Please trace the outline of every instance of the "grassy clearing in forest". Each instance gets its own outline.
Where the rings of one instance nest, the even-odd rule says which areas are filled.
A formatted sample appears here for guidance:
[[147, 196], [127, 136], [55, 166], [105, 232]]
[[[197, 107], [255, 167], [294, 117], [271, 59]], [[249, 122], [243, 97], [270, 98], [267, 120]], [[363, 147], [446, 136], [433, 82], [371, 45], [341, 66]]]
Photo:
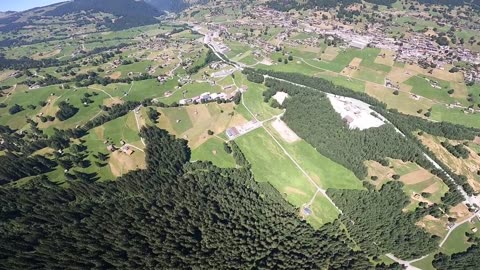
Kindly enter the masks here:
[[[309, 181], [268, 134], [264, 129], [257, 129], [235, 140], [251, 164], [255, 179], [260, 182], [268, 182], [274, 186], [282, 195], [288, 201], [295, 207], [300, 207], [311, 200], [316, 191], [316, 187]], [[326, 223], [334, 220], [338, 215], [337, 211], [333, 205], [321, 194], [317, 194], [312, 206], [313, 214], [306, 219], [311, 222], [312, 226], [317, 228]]]

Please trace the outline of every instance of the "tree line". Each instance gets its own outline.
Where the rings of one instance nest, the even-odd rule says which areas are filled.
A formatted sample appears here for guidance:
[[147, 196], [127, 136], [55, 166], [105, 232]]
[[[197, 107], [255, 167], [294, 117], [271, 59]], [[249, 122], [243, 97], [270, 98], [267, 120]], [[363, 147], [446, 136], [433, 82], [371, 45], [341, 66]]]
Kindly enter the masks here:
[[[245, 68], [243, 72], [246, 74], [248, 79], [248, 74], [254, 73], [262, 75], [266, 75], [280, 79], [307, 86], [318, 90], [322, 92], [354, 98], [360, 100], [373, 106], [376, 106], [382, 108], [386, 108], [386, 104], [372, 97], [365, 93], [357, 92], [345, 87], [336, 85], [329, 81], [321, 78], [313, 77], [297, 73], [293, 73], [279, 72], [259, 69]], [[290, 84], [284, 88], [287, 88]]]
[[[281, 107], [287, 107], [292, 102], [296, 107], [295, 112], [289, 112], [288, 107], [284, 119], [289, 115], [295, 117], [290, 122], [292, 126], [301, 125], [300, 130], [294, 130], [321, 153], [350, 169], [362, 180], [366, 175], [367, 171], [363, 161], [368, 160], [377, 160], [382, 159], [386, 156], [416, 163], [440, 177], [449, 188], [449, 192], [441, 199], [447, 208], [463, 201], [463, 197], [449, 177], [449, 174], [470, 195], [475, 192], [464, 176], [457, 175], [451, 171], [449, 167], [436, 158], [436, 156], [415, 137], [414, 132], [419, 129], [437, 136], [443, 136], [450, 139], [472, 139], [480, 133], [478, 129], [471, 128], [446, 122], [434, 123], [424, 119], [399, 113], [395, 110], [385, 110], [385, 104], [363, 93], [359, 93], [347, 88], [339, 86], [334, 86], [332, 82], [320, 78], [316, 78], [294, 73], [273, 72], [261, 70], [245, 69], [244, 74], [263, 74], [311, 87], [307, 88], [266, 77], [265, 84], [268, 88], [263, 94], [265, 102], [278, 91], [283, 91], [293, 97], [300, 96], [304, 101], [295, 101], [295, 97], [290, 99]], [[371, 108], [386, 118], [406, 135], [410, 142], [391, 130], [382, 136], [374, 137], [370, 133], [381, 134], [377, 131], [387, 128], [386, 127], [364, 130], [359, 133], [369, 134], [364, 141], [359, 135], [352, 135], [359, 131], [346, 132], [344, 136], [359, 136], [355, 142], [349, 144], [351, 141], [334, 134], [334, 130], [345, 125], [340, 117], [333, 109], [329, 101], [321, 101], [324, 96], [323, 92], [341, 95], [358, 99], [370, 104]], [[427, 153], [444, 171], [435, 169], [430, 161], [425, 158], [422, 152]], [[334, 139], [327, 142], [328, 137], [317, 135], [324, 132], [331, 133]], [[345, 141], [349, 148], [342, 147], [337, 140], [341, 139]], [[336, 122], [336, 129], [328, 126], [332, 121]], [[316, 125], [323, 126], [322, 132], [312, 126]], [[400, 137], [400, 143], [388, 141]], [[313, 112], [316, 117], [309, 118], [308, 114]], [[364, 152], [356, 150], [364, 146]], [[337, 150], [329, 145], [338, 145]], [[313, 96], [313, 100], [305, 96]], [[307, 123], [300, 124], [303, 120]], [[396, 151], [396, 147], [402, 148]]]
[[403, 183], [396, 181], [392, 181], [383, 185], [380, 190], [327, 190], [328, 194], [339, 208], [343, 210], [343, 214], [340, 218], [343, 222], [352, 238], [359, 244], [362, 249], [371, 254], [380, 254], [393, 253], [394, 255], [403, 259], [414, 259], [435, 251], [438, 246], [439, 237], [431, 235], [414, 224], [420, 217], [410, 213], [404, 213], [403, 209], [411, 202], [402, 189]]

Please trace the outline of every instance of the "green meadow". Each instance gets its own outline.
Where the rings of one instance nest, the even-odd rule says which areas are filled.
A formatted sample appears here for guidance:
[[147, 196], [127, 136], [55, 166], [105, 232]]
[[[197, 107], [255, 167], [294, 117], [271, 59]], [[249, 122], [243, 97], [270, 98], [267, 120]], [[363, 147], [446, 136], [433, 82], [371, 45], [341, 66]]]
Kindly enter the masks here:
[[[316, 188], [285, 154], [282, 150], [268, 134], [264, 129], [257, 129], [235, 140], [251, 164], [253, 173], [257, 181], [270, 183], [283, 195], [286, 200], [296, 207], [300, 207], [310, 201], [316, 192]], [[317, 228], [326, 223], [334, 220], [338, 215], [337, 211], [331, 203], [325, 198], [321, 194], [317, 194], [312, 206], [313, 214], [306, 220], [311, 222], [312, 226]]]
[[213, 137], [195, 149], [192, 150], [192, 155], [191, 160], [211, 161], [215, 165], [219, 167], [226, 168], [235, 168], [235, 162], [232, 155], [225, 152], [223, 144], [225, 142], [219, 138]]

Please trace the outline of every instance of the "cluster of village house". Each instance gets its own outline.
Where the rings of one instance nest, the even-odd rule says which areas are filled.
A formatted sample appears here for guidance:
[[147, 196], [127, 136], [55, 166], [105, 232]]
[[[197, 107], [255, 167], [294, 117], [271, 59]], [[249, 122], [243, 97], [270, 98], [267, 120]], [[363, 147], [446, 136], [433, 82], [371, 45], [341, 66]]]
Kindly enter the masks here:
[[[178, 104], [181, 105], [195, 104], [211, 102], [212, 101], [232, 101], [235, 95], [239, 92], [243, 93], [247, 91], [249, 87], [245, 86], [243, 86], [235, 90], [231, 91], [228, 94], [224, 92], [217, 93], [205, 92], [197, 96], [190, 98], [183, 99], [179, 100]], [[234, 85], [230, 85], [223, 88], [224, 91], [227, 91], [233, 89]]]
[[114, 152], [118, 150], [119, 150], [123, 153], [128, 154], [126, 155], [131, 155], [135, 152], [134, 151], [130, 145], [126, 144], [126, 142], [122, 140], [120, 141], [121, 147], [119, 148], [112, 143], [108, 141], [106, 141], [103, 143], [107, 145], [107, 150], [110, 152]]
[[[321, 16], [307, 16], [300, 18], [293, 18], [287, 13], [279, 12], [269, 8], [260, 6], [252, 9], [252, 16], [239, 19], [230, 25], [232, 28], [262, 30], [266, 27], [280, 27], [284, 30], [278, 34], [275, 39], [282, 42], [317, 47], [327, 39], [339, 39], [343, 41], [342, 47], [348, 47], [363, 49], [368, 46], [395, 51], [395, 61], [410, 63], [421, 63], [427, 66], [441, 68], [447, 64], [451, 64], [460, 61], [476, 64], [480, 64], [480, 54], [472, 51], [458, 44], [454, 47], [446, 46], [440, 46], [429, 36], [422, 33], [412, 33], [396, 40], [386, 35], [385, 26], [379, 23], [368, 24], [364, 31], [358, 32], [350, 26], [337, 19], [324, 20]], [[204, 38], [219, 51], [225, 53], [229, 51], [228, 47], [223, 41], [232, 40], [248, 44], [253, 50], [255, 56], [267, 55], [275, 50], [278, 44], [273, 44], [267, 40], [259, 38], [249, 38], [248, 33], [230, 33], [226, 26], [212, 23], [208, 23], [209, 34]], [[480, 83], [480, 70], [470, 67], [462, 70], [466, 81], [476, 81]], [[293, 32], [316, 33], [318, 37], [312, 37], [300, 40], [288, 39], [289, 34]]]
[[230, 140], [232, 140], [240, 136], [249, 132], [262, 126], [262, 123], [256, 120], [253, 120], [241, 125], [234, 127], [228, 128], [225, 133]]

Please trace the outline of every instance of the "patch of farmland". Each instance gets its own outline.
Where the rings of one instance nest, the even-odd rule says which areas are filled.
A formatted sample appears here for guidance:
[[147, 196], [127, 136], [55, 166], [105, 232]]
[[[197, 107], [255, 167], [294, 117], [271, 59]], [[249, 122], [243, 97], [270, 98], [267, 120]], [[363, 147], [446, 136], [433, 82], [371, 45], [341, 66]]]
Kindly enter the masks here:
[[422, 110], [423, 113], [426, 113], [434, 104], [431, 100], [421, 99], [418, 100], [414, 99], [410, 93], [399, 91], [398, 95], [393, 95], [393, 90], [382, 86], [377, 84], [370, 83], [366, 83], [366, 93], [386, 103], [388, 108], [394, 108], [403, 113], [419, 116], [424, 116], [418, 114], [417, 111]]
[[[448, 165], [454, 173], [466, 176], [470, 185], [471, 185], [474, 190], [479, 191], [480, 189], [480, 177], [477, 173], [480, 169], [480, 156], [474, 151], [470, 149], [470, 154], [468, 158], [464, 159], [458, 158], [454, 156], [444, 147], [440, 143], [446, 140], [443, 138], [435, 137], [425, 133], [419, 137], [423, 144], [427, 146], [435, 155], [438, 158], [444, 163]], [[460, 142], [449, 141], [455, 145], [462, 142]]]
[[215, 165], [222, 168], [235, 168], [235, 162], [232, 155], [225, 152], [224, 147], [224, 141], [218, 138], [214, 137], [208, 140], [204, 143], [192, 151], [192, 160], [211, 161]]

